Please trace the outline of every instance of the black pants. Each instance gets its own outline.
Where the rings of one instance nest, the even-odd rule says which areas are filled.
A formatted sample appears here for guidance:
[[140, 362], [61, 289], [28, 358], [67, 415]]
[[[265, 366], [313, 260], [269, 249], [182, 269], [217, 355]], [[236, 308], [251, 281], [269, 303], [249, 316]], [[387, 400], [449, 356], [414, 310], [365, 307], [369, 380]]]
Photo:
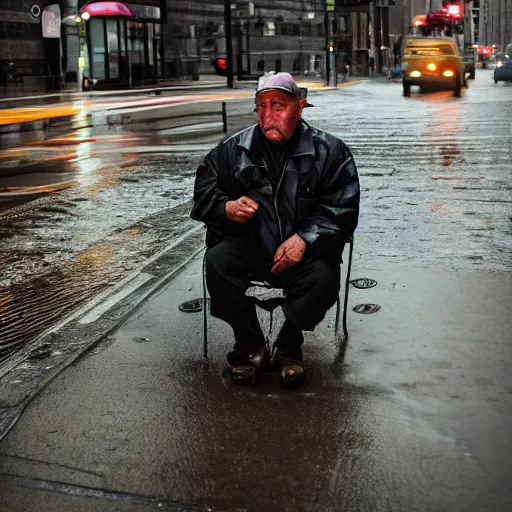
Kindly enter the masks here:
[[340, 259], [331, 261], [306, 257], [299, 263], [278, 276], [274, 276], [270, 270], [272, 266], [264, 257], [257, 245], [247, 238], [228, 237], [206, 251], [206, 280], [211, 299], [211, 314], [230, 323], [230, 319], [245, 307], [247, 299], [245, 295], [251, 280], [266, 281], [273, 286], [282, 288], [286, 298], [282, 307], [286, 318], [301, 330], [313, 331], [315, 327], [324, 317], [326, 313], [336, 302], [340, 288]]

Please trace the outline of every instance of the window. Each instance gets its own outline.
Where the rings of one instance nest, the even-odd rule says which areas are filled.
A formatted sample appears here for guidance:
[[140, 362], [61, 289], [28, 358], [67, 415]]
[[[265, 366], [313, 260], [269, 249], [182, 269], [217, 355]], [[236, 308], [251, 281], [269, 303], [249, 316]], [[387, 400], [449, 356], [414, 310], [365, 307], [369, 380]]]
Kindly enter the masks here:
[[349, 26], [347, 17], [346, 17], [343, 16], [338, 19], [337, 30], [339, 33], [348, 32], [348, 28]]
[[144, 51], [144, 45], [145, 41], [144, 34], [144, 24], [131, 21], [128, 21], [129, 49], [131, 59], [132, 73], [133, 80], [142, 80], [146, 75], [145, 67], [146, 67]]
[[269, 22], [265, 24], [263, 34], [265, 36], [274, 36], [276, 35], [276, 31], [275, 24], [274, 22]]
[[39, 33], [40, 29], [37, 25], [33, 25], [25, 23], [11, 22], [0, 22], [0, 39], [20, 40], [27, 39], [36, 39], [39, 37]]
[[288, 35], [290, 35], [288, 29], [288, 25], [283, 23], [279, 23], [276, 25], [276, 29], [275, 34], [279, 36]]
[[454, 46], [447, 44], [442, 44], [437, 46], [425, 45], [410, 45], [406, 47], [405, 51], [405, 55], [431, 56], [446, 55], [455, 55]]
[[105, 44], [104, 21], [103, 19], [94, 18], [89, 21], [92, 56], [92, 69], [91, 73], [93, 78], [100, 79], [105, 79]]
[[109, 78], [119, 78], [119, 45], [118, 47], [119, 40], [117, 23], [117, 20], [112, 20], [108, 19], [110, 20], [106, 20], [107, 35], [108, 53], [108, 58]]

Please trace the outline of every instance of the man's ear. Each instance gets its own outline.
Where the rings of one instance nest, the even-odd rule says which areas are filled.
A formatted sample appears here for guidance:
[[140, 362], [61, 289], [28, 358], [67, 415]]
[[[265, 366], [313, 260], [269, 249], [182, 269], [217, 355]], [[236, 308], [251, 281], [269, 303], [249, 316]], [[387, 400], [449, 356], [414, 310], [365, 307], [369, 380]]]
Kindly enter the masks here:
[[299, 110], [297, 116], [297, 120], [300, 119], [304, 108], [305, 108], [307, 104], [307, 100], [303, 98], [302, 97], [299, 101]]

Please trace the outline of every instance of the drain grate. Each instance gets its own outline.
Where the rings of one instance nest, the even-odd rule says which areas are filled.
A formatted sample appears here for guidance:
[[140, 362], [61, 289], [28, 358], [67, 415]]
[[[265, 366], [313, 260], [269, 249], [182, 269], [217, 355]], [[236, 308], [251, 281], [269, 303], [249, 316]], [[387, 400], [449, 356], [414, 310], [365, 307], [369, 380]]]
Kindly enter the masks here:
[[[203, 311], [203, 298], [196, 298], [179, 304], [178, 309], [183, 312], [190, 313], [195, 313]], [[208, 304], [210, 299], [208, 297], [205, 302]]]
[[380, 305], [374, 304], [359, 304], [355, 306], [354, 305], [353, 310], [354, 312], [362, 314], [369, 314], [374, 313], [381, 309]]
[[369, 278], [360, 278], [349, 281], [355, 288], [362, 289], [367, 289], [375, 287], [377, 285], [377, 281], [374, 280]]

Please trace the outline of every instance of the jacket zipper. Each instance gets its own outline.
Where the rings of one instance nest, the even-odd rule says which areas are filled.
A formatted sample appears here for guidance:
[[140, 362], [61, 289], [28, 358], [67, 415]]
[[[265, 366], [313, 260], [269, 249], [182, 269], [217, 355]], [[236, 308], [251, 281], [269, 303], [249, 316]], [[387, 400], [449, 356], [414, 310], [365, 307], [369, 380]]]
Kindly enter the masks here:
[[[279, 215], [277, 200], [279, 189], [283, 180], [289, 158], [287, 154], [281, 175], [274, 196], [274, 206], [277, 218], [278, 225], [280, 237], [280, 243], [284, 242], [283, 241], [283, 235], [281, 221]], [[270, 173], [267, 166], [266, 162], [264, 160], [265, 167], [270, 177]], [[272, 178], [271, 179], [273, 182]]]

